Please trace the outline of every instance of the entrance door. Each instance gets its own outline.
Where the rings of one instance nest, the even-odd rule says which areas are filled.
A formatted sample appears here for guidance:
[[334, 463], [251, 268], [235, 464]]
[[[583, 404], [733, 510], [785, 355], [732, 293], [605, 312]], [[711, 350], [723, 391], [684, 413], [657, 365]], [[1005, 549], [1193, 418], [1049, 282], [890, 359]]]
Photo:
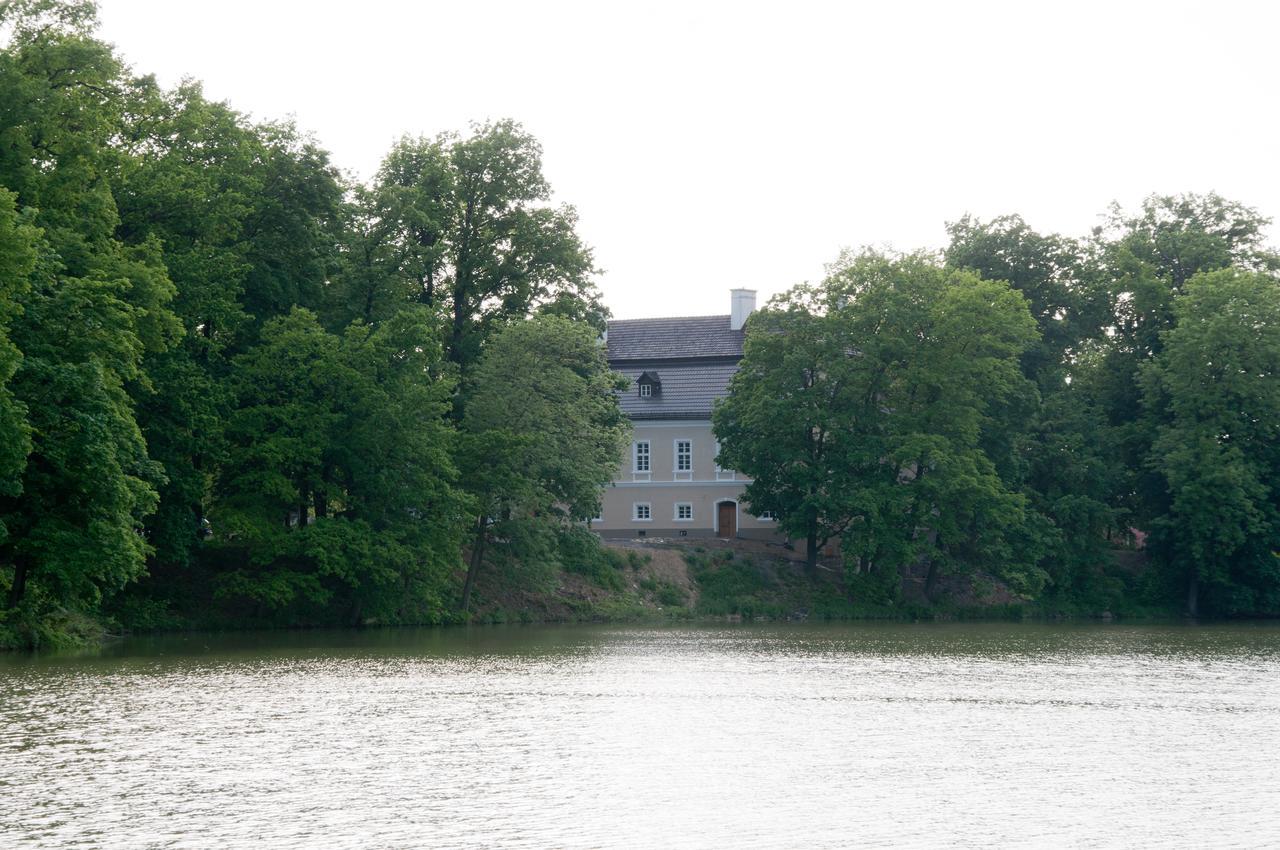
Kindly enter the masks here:
[[718, 529], [717, 536], [721, 538], [732, 538], [736, 537], [736, 505], [732, 502], [722, 502], [717, 504], [718, 516]]

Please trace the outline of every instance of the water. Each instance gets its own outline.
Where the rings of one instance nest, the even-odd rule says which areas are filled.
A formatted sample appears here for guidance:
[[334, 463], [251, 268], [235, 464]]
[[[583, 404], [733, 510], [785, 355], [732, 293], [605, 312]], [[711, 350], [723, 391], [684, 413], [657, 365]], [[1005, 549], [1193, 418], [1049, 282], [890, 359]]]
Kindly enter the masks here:
[[597, 848], [933, 846], [1268, 847], [1280, 846], [1280, 626], [1143, 627], [962, 624], [642, 628], [578, 626], [191, 636], [125, 642], [88, 657], [0, 656], [0, 847], [432, 847]]

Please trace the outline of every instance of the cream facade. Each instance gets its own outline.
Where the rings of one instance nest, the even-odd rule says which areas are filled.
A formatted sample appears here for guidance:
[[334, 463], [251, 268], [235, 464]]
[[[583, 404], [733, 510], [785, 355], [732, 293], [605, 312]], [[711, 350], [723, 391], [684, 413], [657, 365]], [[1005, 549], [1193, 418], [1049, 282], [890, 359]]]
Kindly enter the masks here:
[[[635, 422], [630, 456], [624, 459], [612, 485], [605, 490], [601, 515], [591, 523], [593, 529], [608, 537], [708, 537], [712, 536], [772, 538], [775, 534], [775, 525], [770, 519], [753, 516], [739, 498], [748, 479], [733, 471], [716, 468], [716, 444], [710, 421], [639, 421]], [[679, 458], [688, 457], [687, 465]]]
[[633, 440], [613, 482], [604, 492], [601, 513], [590, 526], [605, 537], [776, 537], [776, 524], [768, 517], [755, 517], [740, 500], [747, 479], [731, 470], [717, 468], [718, 449], [709, 417], [715, 401], [723, 395], [742, 355], [743, 325], [754, 304], [754, 291], [733, 290], [731, 314], [720, 316], [610, 322], [606, 340], [611, 366], [632, 380], [629, 389], [620, 396], [620, 405], [633, 421]]

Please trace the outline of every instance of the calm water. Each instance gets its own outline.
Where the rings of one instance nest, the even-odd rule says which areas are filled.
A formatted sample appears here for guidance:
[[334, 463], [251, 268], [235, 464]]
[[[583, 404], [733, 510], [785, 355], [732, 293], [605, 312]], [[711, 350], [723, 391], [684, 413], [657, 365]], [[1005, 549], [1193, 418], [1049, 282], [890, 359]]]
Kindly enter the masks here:
[[126, 642], [91, 657], [0, 657], [0, 847], [825, 847], [926, 845], [1280, 847], [1280, 626], [1084, 627], [965, 625], [642, 628], [542, 627], [197, 636]]

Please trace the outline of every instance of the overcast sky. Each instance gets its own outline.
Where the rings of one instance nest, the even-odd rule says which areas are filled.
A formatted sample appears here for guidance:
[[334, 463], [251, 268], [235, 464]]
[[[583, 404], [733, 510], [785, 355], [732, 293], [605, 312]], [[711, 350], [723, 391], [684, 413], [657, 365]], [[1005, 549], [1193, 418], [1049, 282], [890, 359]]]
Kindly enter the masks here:
[[1280, 216], [1279, 4], [1217, 2], [803, 3], [429, 2], [281, 0], [101, 0], [102, 32], [135, 68], [171, 85], [186, 75], [204, 81], [206, 93], [258, 118], [296, 117], [348, 172], [367, 178], [398, 136], [464, 129], [470, 121], [513, 116], [541, 140], [555, 197], [578, 208], [581, 234], [594, 250], [606, 299], [617, 318], [728, 313], [728, 289], [746, 285], [766, 297], [802, 280], [815, 280], [843, 246], [942, 247], [945, 223], [967, 212], [983, 217], [1018, 211], [1037, 229], [1083, 235], [1113, 199], [1130, 208], [1150, 193], [1217, 192]]

